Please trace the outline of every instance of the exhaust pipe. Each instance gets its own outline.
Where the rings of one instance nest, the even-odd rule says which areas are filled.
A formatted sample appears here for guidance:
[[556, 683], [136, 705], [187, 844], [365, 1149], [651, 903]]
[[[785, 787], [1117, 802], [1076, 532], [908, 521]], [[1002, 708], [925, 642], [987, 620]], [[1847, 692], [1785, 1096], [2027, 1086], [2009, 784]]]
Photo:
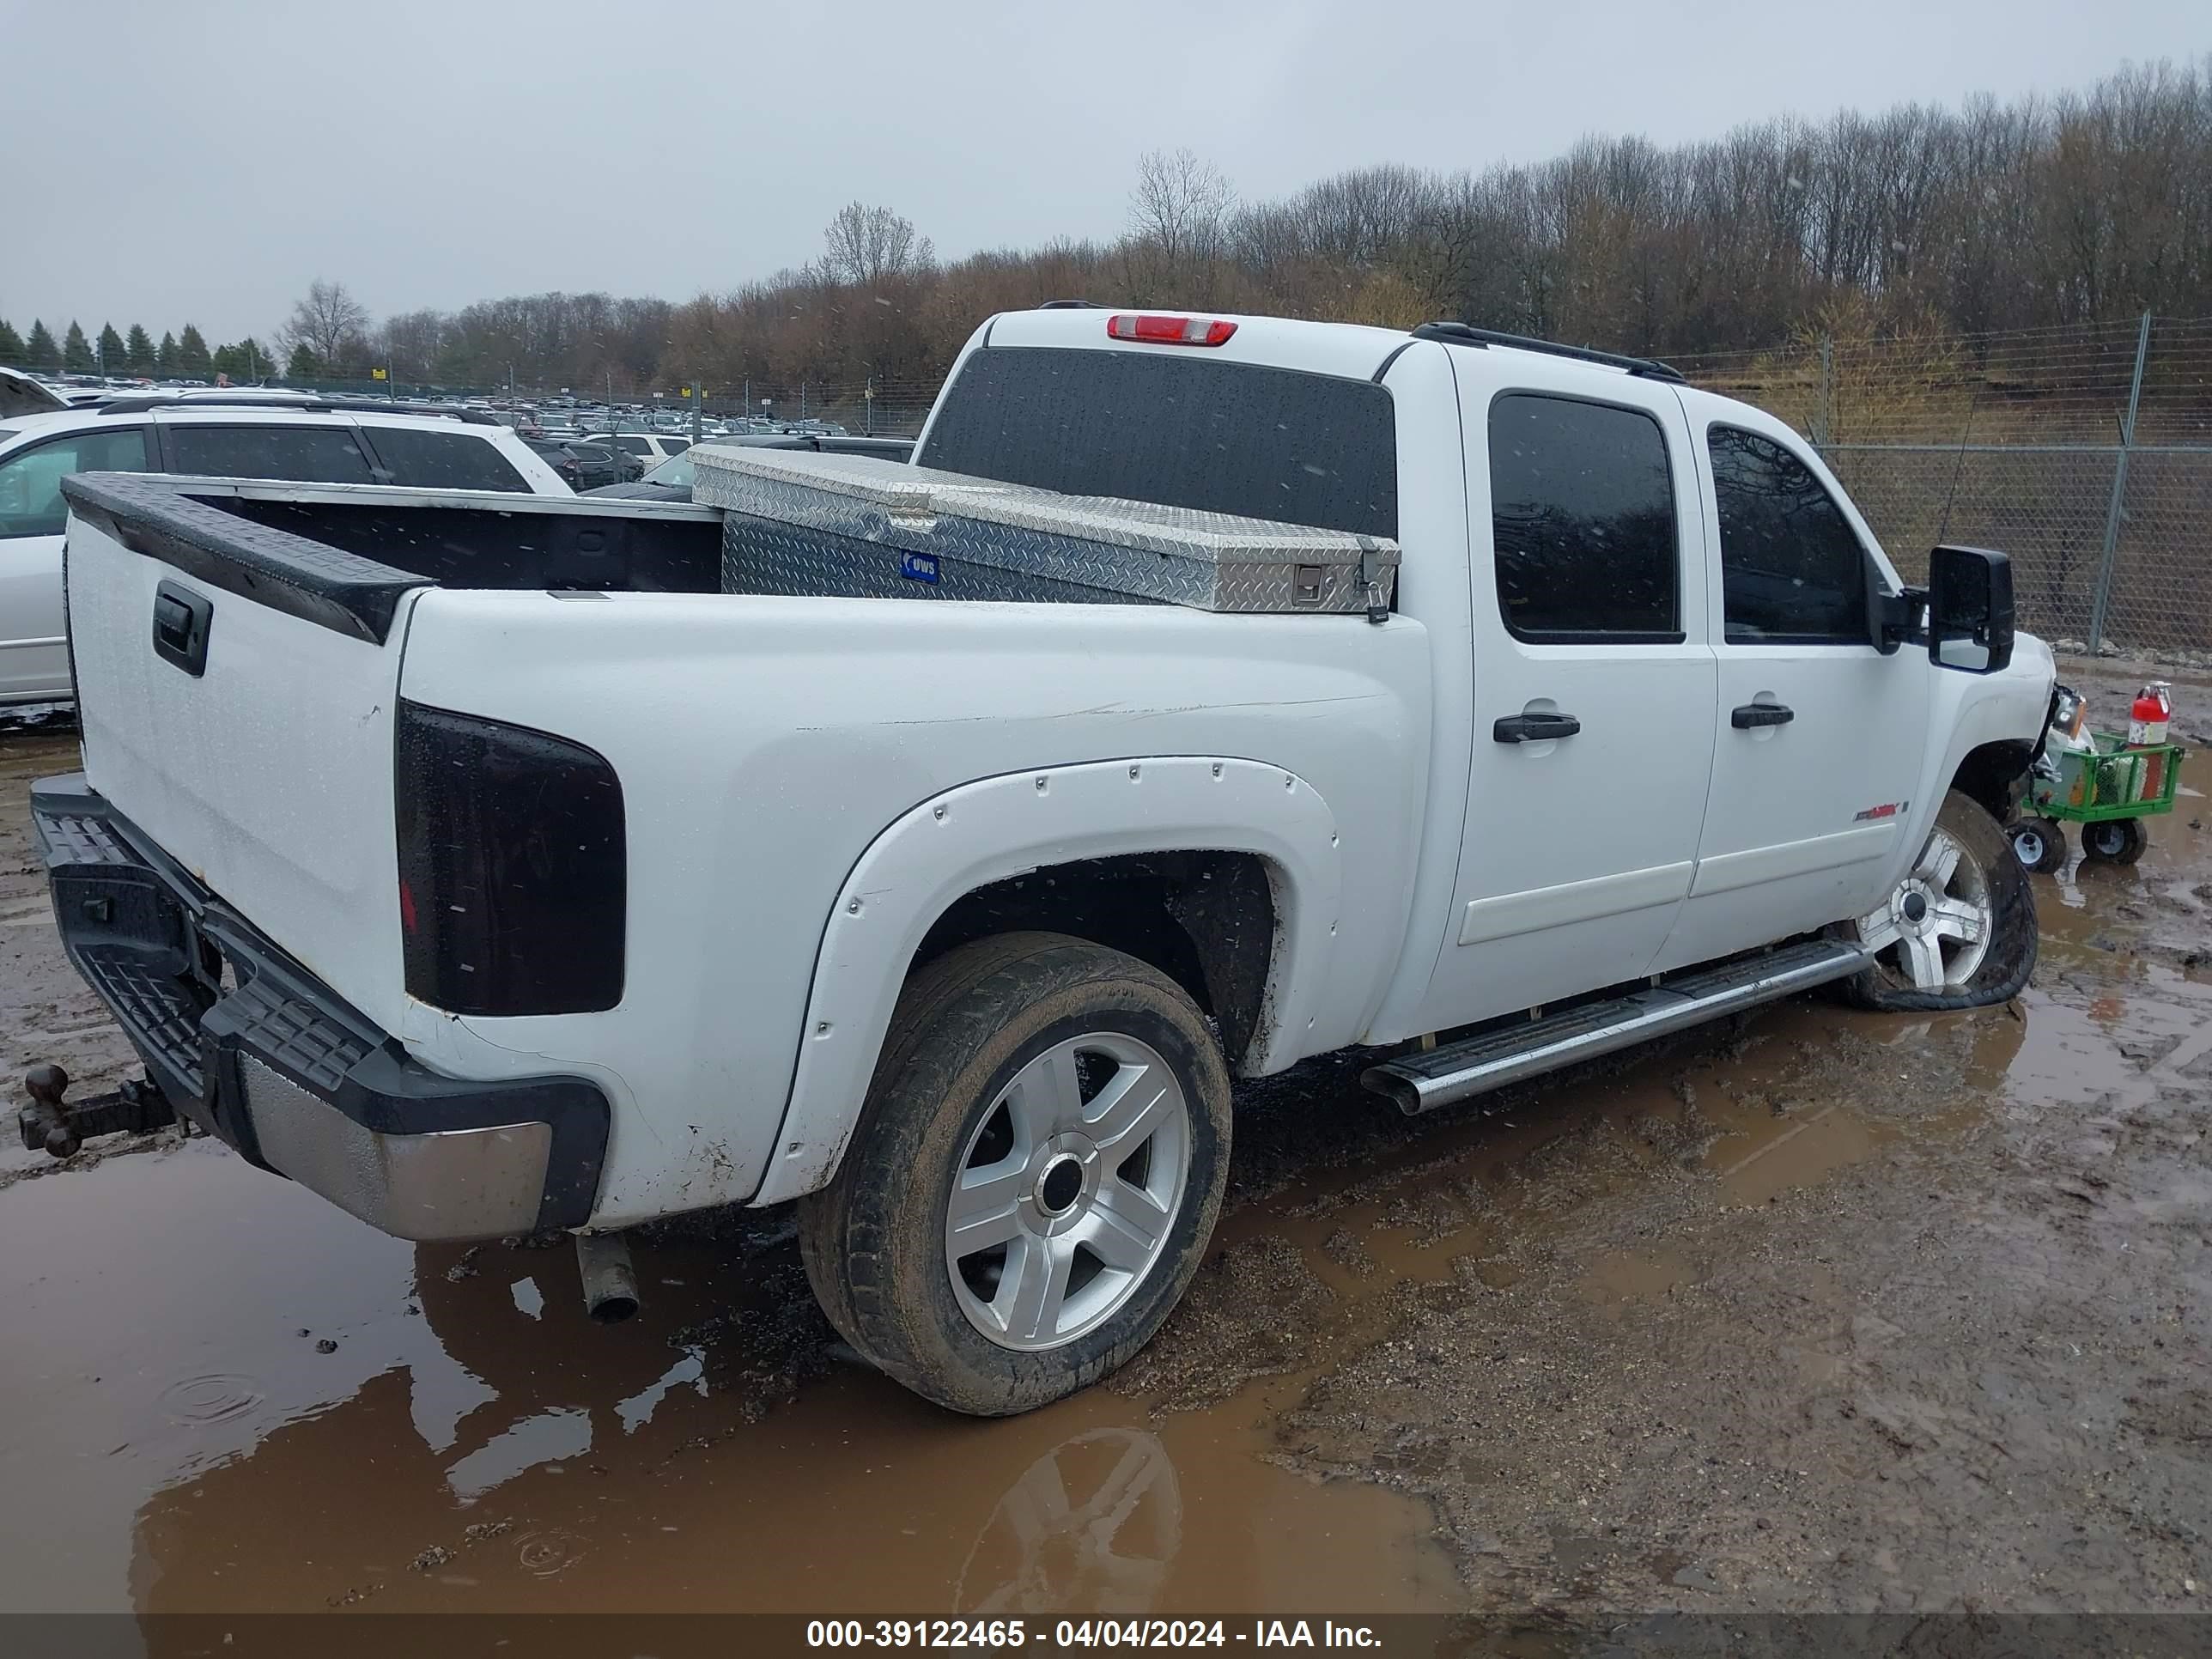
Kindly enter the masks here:
[[586, 1310], [594, 1322], [611, 1324], [631, 1318], [640, 1309], [639, 1290], [626, 1237], [623, 1232], [576, 1234], [578, 1261]]

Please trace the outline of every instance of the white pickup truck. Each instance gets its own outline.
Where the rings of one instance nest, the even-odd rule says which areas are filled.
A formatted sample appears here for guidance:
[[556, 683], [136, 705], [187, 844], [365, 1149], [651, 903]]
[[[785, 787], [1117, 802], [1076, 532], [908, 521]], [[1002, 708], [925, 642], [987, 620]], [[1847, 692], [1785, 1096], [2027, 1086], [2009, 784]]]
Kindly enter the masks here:
[[52, 1068], [34, 1074], [24, 1135], [52, 1149], [180, 1112], [255, 1160], [406, 1238], [576, 1231], [591, 1302], [619, 1309], [622, 1229], [703, 1206], [799, 1204], [800, 1248], [824, 1311], [855, 1349], [928, 1398], [978, 1414], [1023, 1411], [1096, 1381], [1150, 1338], [1196, 1271], [1220, 1204], [1232, 1083], [1357, 1045], [1370, 1085], [1412, 1112], [1828, 981], [1878, 1008], [1966, 1008], [2011, 997], [2035, 955], [2031, 892], [2000, 831], [2044, 729], [2054, 674], [2045, 647], [2013, 631], [2009, 568], [2001, 554], [1937, 549], [1928, 592], [1908, 589], [1820, 460], [1783, 423], [1648, 364], [1439, 325], [1415, 331], [1054, 308], [994, 317], [969, 343], [923, 434], [917, 463], [1022, 487], [1242, 514], [1395, 542], [1395, 604], [1341, 614], [1220, 614], [1172, 604], [1006, 603], [724, 592], [715, 507], [93, 474], [70, 480], [67, 580], [85, 769], [36, 786], [34, 811], [64, 941], [144, 1057], [149, 1079], [79, 1103]]

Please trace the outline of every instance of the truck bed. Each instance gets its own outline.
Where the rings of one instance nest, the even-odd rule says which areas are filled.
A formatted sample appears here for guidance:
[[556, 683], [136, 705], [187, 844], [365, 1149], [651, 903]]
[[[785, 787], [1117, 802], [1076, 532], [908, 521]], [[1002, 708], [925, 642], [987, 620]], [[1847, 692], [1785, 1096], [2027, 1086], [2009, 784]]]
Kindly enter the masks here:
[[[481, 1083], [580, 1077], [615, 1108], [594, 1225], [790, 1192], [826, 1170], [842, 1136], [826, 1127], [781, 1133], [790, 1101], [858, 1099], [898, 979], [874, 968], [911, 959], [936, 917], [963, 892], [1035, 868], [1039, 835], [1060, 859], [1106, 858], [1153, 845], [1247, 850], [1281, 867], [1285, 979], [1249, 1061], [1269, 1071], [1365, 1030], [1402, 938], [1426, 794], [1431, 666], [1428, 629], [1407, 616], [1214, 614], [1178, 605], [933, 603], [720, 592], [720, 515], [708, 507], [87, 473], [69, 481], [68, 597], [88, 790], [219, 906], [431, 1074]], [[409, 995], [398, 854], [403, 739], [428, 714], [597, 755], [618, 779], [627, 844], [627, 918], [619, 1001], [588, 1012], [459, 1013]], [[908, 847], [930, 857], [908, 874], [855, 876], [864, 860]], [[197, 663], [172, 638], [197, 606], [205, 648]], [[856, 999], [808, 1022], [809, 1001], [835, 985]]]
[[131, 544], [211, 583], [364, 637], [381, 639], [402, 593], [425, 586], [497, 591], [568, 590], [708, 593], [720, 592], [720, 512], [690, 504], [398, 489], [386, 487], [235, 482], [153, 474], [83, 473], [66, 487], [76, 515], [111, 530], [127, 520]]

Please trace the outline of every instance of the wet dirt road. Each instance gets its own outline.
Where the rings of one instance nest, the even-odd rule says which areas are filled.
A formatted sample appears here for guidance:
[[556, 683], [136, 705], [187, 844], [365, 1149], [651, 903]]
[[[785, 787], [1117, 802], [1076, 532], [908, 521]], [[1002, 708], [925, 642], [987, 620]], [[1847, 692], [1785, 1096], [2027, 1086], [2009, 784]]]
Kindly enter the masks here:
[[[1497, 1113], [1405, 1121], [1334, 1061], [1246, 1091], [1231, 1201], [1211, 1263], [1162, 1338], [1110, 1385], [1021, 1420], [979, 1424], [942, 1415], [844, 1358], [809, 1301], [782, 1217], [729, 1216], [664, 1231], [638, 1253], [646, 1312], [611, 1330], [584, 1319], [567, 1249], [416, 1247], [390, 1240], [211, 1144], [159, 1136], [68, 1168], [0, 1152], [1, 1607], [135, 1611], [763, 1608], [840, 1613], [1762, 1609], [2185, 1609], [2212, 1591], [2212, 1374], [2207, 1371], [2212, 1209], [2212, 841], [2198, 795], [2157, 826], [2142, 864], [2037, 878], [2045, 950], [2033, 987], [2011, 1009], [1925, 1019], [1878, 1018], [1807, 1000], [1513, 1094]], [[126, 1050], [58, 954], [23, 823], [26, 781], [76, 764], [69, 732], [0, 732], [0, 1016], [8, 1073], [58, 1058], [91, 1091], [126, 1074]], [[2200, 741], [2186, 783], [2212, 784], [2212, 691], [2183, 686], [2179, 727]]]

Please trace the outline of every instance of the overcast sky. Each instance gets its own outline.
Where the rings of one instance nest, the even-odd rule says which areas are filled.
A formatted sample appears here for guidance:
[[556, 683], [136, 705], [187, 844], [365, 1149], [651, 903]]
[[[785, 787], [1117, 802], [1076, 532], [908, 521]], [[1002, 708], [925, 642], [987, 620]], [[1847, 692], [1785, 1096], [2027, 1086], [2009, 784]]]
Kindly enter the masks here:
[[2078, 87], [2130, 60], [2187, 59], [2212, 47], [2206, 0], [1243, 0], [989, 5], [951, 0], [678, 0], [649, 4], [527, 0], [1, 0], [0, 318], [177, 329], [192, 320], [215, 342], [272, 330], [314, 276], [343, 280], [375, 314], [556, 288], [690, 298], [814, 258], [833, 211], [854, 198], [896, 208], [947, 254], [1120, 231], [1138, 156], [1185, 144], [1219, 166], [1247, 198], [1269, 198], [1346, 167], [1393, 161], [1446, 169], [1547, 157], [1588, 132], [1640, 132], [1662, 143], [1716, 135], [1747, 118]]

